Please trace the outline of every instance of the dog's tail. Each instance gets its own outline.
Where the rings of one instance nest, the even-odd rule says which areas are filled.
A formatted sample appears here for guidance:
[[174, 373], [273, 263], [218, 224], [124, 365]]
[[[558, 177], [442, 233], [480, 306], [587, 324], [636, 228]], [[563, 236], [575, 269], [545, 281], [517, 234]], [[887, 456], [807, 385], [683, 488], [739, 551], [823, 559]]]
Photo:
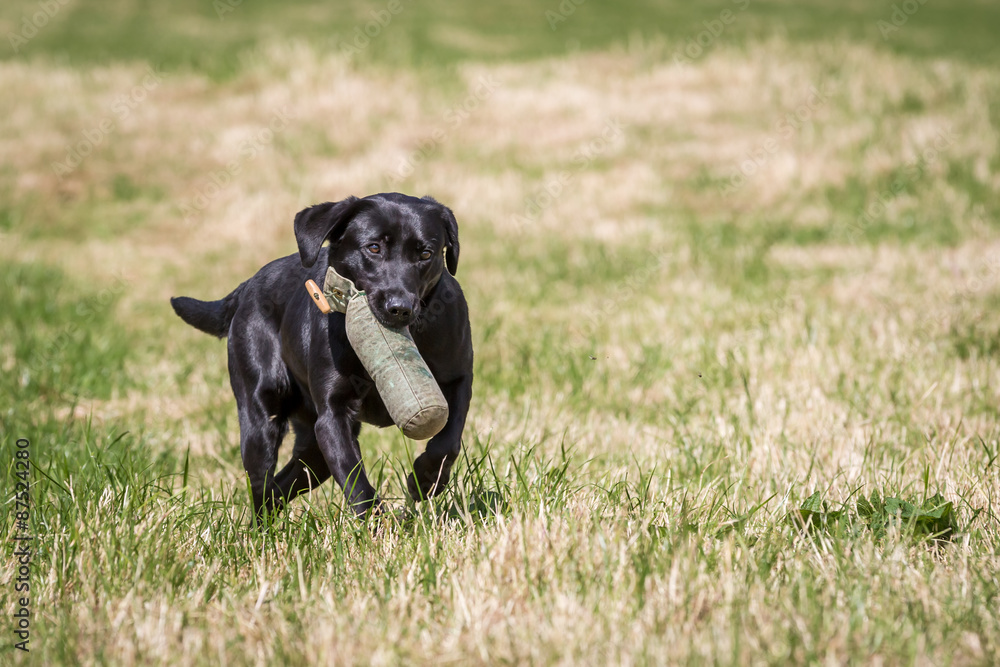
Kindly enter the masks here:
[[199, 330], [222, 339], [228, 335], [230, 326], [239, 304], [239, 298], [248, 283], [244, 282], [231, 293], [222, 299], [214, 301], [203, 301], [188, 297], [171, 297], [170, 302], [176, 314], [188, 324]]

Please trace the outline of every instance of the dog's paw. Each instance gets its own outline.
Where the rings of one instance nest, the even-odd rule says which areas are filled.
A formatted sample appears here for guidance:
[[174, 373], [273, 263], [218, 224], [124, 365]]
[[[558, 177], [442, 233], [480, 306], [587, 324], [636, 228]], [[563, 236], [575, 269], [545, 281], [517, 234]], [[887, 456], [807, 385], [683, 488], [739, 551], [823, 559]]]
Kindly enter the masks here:
[[442, 458], [430, 457], [425, 452], [415, 459], [413, 468], [414, 472], [407, 476], [407, 486], [409, 494], [413, 500], [418, 502], [424, 499], [433, 497], [441, 493], [448, 483], [454, 459], [449, 457]]

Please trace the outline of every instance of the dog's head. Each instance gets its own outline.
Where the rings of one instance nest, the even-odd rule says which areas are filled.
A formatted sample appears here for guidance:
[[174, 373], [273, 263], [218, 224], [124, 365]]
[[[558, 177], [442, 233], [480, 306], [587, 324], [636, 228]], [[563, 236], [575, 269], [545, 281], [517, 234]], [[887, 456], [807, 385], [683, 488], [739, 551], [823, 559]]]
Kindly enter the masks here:
[[422, 302], [437, 284], [446, 266], [451, 275], [456, 273], [459, 255], [457, 222], [451, 210], [429, 197], [417, 198], [397, 193], [371, 195], [360, 199], [352, 196], [339, 202], [328, 202], [307, 208], [295, 216], [294, 229], [302, 265], [308, 268], [315, 264], [325, 241], [330, 241], [329, 263], [339, 274], [353, 281], [357, 288], [366, 292], [372, 311], [383, 324], [390, 327], [405, 327], [416, 319]]

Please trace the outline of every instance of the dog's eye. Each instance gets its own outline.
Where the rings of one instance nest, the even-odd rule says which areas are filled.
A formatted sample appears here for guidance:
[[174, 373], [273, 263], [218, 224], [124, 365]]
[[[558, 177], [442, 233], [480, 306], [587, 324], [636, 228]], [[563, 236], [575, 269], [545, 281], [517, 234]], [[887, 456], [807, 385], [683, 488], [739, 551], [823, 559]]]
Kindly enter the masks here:
[[427, 250], [424, 250], [420, 255], [420, 259], [422, 260], [426, 260], [430, 259], [432, 255], [431, 251]]
[[367, 246], [367, 250], [373, 254], [379, 254], [381, 249], [379, 244], [373, 243]]

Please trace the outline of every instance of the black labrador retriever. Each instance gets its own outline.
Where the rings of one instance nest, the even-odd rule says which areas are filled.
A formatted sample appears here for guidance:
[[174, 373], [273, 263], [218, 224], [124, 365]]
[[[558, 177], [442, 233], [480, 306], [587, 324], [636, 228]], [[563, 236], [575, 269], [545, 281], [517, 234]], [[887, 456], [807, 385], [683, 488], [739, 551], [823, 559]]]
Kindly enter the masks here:
[[[407, 481], [408, 491], [416, 501], [442, 492], [459, 451], [472, 391], [473, 353], [467, 303], [455, 275], [459, 257], [457, 222], [451, 210], [432, 199], [390, 193], [315, 205], [296, 214], [293, 227], [300, 252], [271, 262], [221, 300], [206, 302], [182, 296], [170, 299], [175, 312], [189, 325], [220, 338], [227, 336], [230, 382], [237, 401], [243, 465], [249, 477], [257, 520], [333, 476], [357, 514], [377, 510], [379, 499], [364, 470], [358, 439], [362, 421], [382, 428], [394, 424], [370, 378], [348, 341], [343, 313], [321, 314], [303, 285], [308, 278], [322, 285], [329, 265], [367, 293], [374, 316], [388, 327], [408, 327], [419, 350], [441, 388], [450, 409], [447, 423], [415, 461]], [[291, 423], [296, 438], [291, 462], [275, 475], [278, 449]]]

